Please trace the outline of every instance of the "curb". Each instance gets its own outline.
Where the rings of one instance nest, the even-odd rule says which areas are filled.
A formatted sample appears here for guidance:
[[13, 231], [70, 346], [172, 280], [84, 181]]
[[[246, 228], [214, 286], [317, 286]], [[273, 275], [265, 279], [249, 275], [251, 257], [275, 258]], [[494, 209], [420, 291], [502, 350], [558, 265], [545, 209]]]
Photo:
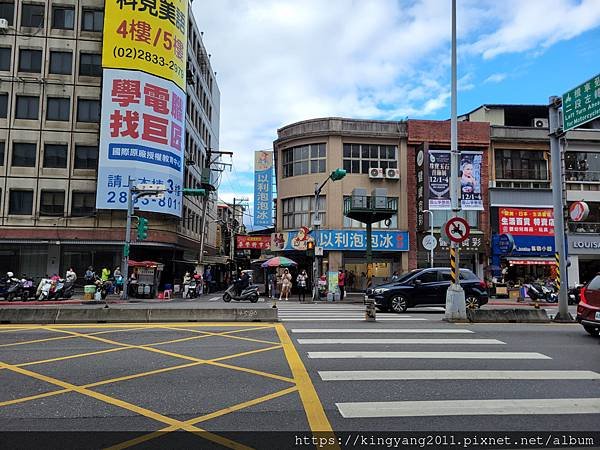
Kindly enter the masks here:
[[467, 318], [469, 322], [474, 323], [550, 323], [551, 321], [544, 309], [506, 308], [508, 309], [487, 309], [467, 310]]
[[209, 309], [171, 308], [167, 309], [153, 308], [126, 309], [122, 308], [93, 308], [85, 309], [51, 308], [17, 308], [13, 309], [0, 309], [0, 324], [29, 324], [48, 323], [55, 324], [78, 323], [142, 323], [165, 322], [278, 322], [277, 308], [233, 308], [223, 309], [215, 308]]

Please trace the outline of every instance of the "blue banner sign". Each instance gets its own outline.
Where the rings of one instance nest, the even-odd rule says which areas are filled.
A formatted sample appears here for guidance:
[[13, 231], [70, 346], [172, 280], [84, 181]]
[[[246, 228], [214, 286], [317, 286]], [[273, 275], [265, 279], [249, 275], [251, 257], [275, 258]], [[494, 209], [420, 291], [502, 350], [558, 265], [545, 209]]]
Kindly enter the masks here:
[[272, 216], [273, 202], [272, 177], [273, 159], [273, 152], [267, 151], [255, 151], [255, 158], [254, 196], [254, 225], [261, 227], [273, 227], [273, 222]]
[[[351, 251], [366, 251], [366, 230], [337, 230], [319, 230], [319, 237], [317, 245], [321, 247], [326, 251], [334, 251], [338, 250]], [[409, 235], [407, 231], [372, 230], [372, 247], [373, 251], [381, 251], [402, 252], [409, 251]], [[304, 230], [272, 234], [271, 245], [271, 251], [301, 250], [297, 242], [308, 239], [305, 235]], [[310, 237], [314, 236], [314, 232], [310, 232]]]

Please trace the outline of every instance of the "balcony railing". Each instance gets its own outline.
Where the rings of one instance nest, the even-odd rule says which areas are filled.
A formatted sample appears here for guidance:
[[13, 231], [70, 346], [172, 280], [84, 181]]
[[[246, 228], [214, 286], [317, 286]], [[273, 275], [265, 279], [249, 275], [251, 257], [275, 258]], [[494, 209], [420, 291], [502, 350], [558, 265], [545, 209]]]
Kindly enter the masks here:
[[368, 222], [373, 223], [387, 219], [398, 212], [398, 197], [372, 196], [349, 196], [344, 198], [344, 216], [366, 223]]
[[574, 170], [566, 169], [565, 174], [567, 182], [600, 182], [600, 171], [586, 171]]
[[541, 182], [546, 181], [550, 182], [547, 170], [525, 169], [507, 169], [503, 170], [496, 170], [496, 180], [533, 181], [539, 181]]
[[600, 223], [596, 222], [569, 222], [568, 225], [569, 231], [574, 233], [591, 234], [600, 234]]

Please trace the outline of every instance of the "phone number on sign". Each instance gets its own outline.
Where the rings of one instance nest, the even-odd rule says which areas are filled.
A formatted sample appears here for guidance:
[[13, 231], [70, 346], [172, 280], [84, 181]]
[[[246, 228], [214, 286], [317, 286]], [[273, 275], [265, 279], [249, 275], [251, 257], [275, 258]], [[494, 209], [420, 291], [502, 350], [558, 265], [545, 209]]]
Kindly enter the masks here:
[[[152, 203], [157, 203], [161, 208], [166, 206], [170, 209], [177, 209], [180, 201], [176, 198], [168, 197], [167, 198], [155, 199], [144, 198], [138, 199], [137, 196], [134, 200], [134, 204], [138, 204], [139, 201], [144, 206]], [[127, 203], [127, 191], [108, 191], [106, 203], [120, 203], [124, 204]]]
[[136, 49], [128, 47], [123, 47], [115, 46], [113, 49], [113, 56], [116, 58], [125, 58], [137, 60], [144, 60], [146, 61], [162, 67], [167, 67], [180, 77], [184, 76], [183, 68], [178, 65], [174, 60], [167, 60], [163, 57], [151, 52], [141, 49]]

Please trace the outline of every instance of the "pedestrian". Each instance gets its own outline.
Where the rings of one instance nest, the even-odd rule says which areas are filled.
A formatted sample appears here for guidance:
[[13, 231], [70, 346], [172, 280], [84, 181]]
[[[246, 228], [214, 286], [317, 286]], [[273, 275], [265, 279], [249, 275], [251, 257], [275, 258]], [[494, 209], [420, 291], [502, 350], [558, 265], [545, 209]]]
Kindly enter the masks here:
[[183, 286], [183, 298], [188, 298], [188, 293], [190, 285], [192, 279], [191, 275], [189, 271], [186, 271], [184, 275], [182, 280]]
[[399, 280], [399, 276], [397, 271], [394, 271], [392, 276], [391, 279], [392, 282], [395, 282]]
[[101, 275], [101, 279], [104, 283], [104, 281], [108, 281], [110, 276], [110, 269], [109, 269], [106, 267], [105, 266], [102, 270]]
[[326, 297], [327, 293], [327, 278], [325, 274], [322, 274], [319, 279], [318, 282], [319, 298], [324, 297]]
[[340, 293], [340, 300], [341, 302], [344, 298], [345, 292], [345, 281], [346, 277], [344, 271], [341, 269], [339, 269], [338, 278], [338, 286]]
[[84, 277], [86, 284], [94, 284], [96, 276], [92, 266], [89, 266], [86, 272], [85, 273]]
[[285, 301], [289, 301], [289, 295], [291, 290], [292, 282], [292, 277], [287, 268], [285, 268], [283, 274], [281, 278], [282, 280], [282, 286], [279, 299], [281, 301], [283, 296]]
[[365, 272], [361, 272], [360, 279], [360, 290], [364, 290], [363, 291], [366, 289], [366, 276]]
[[274, 273], [270, 273], [268, 276], [270, 292], [270, 297], [272, 298], [276, 298], [278, 294], [277, 287], [277, 275]]
[[306, 299], [306, 292], [307, 288], [308, 276], [306, 270], [302, 270], [302, 271], [297, 277], [297, 281], [299, 300], [300, 301], [304, 302]]
[[77, 277], [75, 272], [73, 268], [71, 267], [67, 270], [65, 278], [66, 282], [70, 282], [74, 283], [76, 281]]
[[353, 270], [351, 270], [348, 274], [347, 283], [348, 289], [350, 289], [354, 290], [355, 286], [355, 283], [356, 279], [355, 274]]
[[115, 281], [115, 294], [118, 294], [117, 295], [121, 293], [124, 282], [124, 280], [121, 272], [120, 267], [116, 267], [113, 272], [113, 276]]
[[211, 286], [213, 279], [211, 266], [207, 266], [203, 277], [205, 285], [205, 290], [206, 294], [210, 294]]

